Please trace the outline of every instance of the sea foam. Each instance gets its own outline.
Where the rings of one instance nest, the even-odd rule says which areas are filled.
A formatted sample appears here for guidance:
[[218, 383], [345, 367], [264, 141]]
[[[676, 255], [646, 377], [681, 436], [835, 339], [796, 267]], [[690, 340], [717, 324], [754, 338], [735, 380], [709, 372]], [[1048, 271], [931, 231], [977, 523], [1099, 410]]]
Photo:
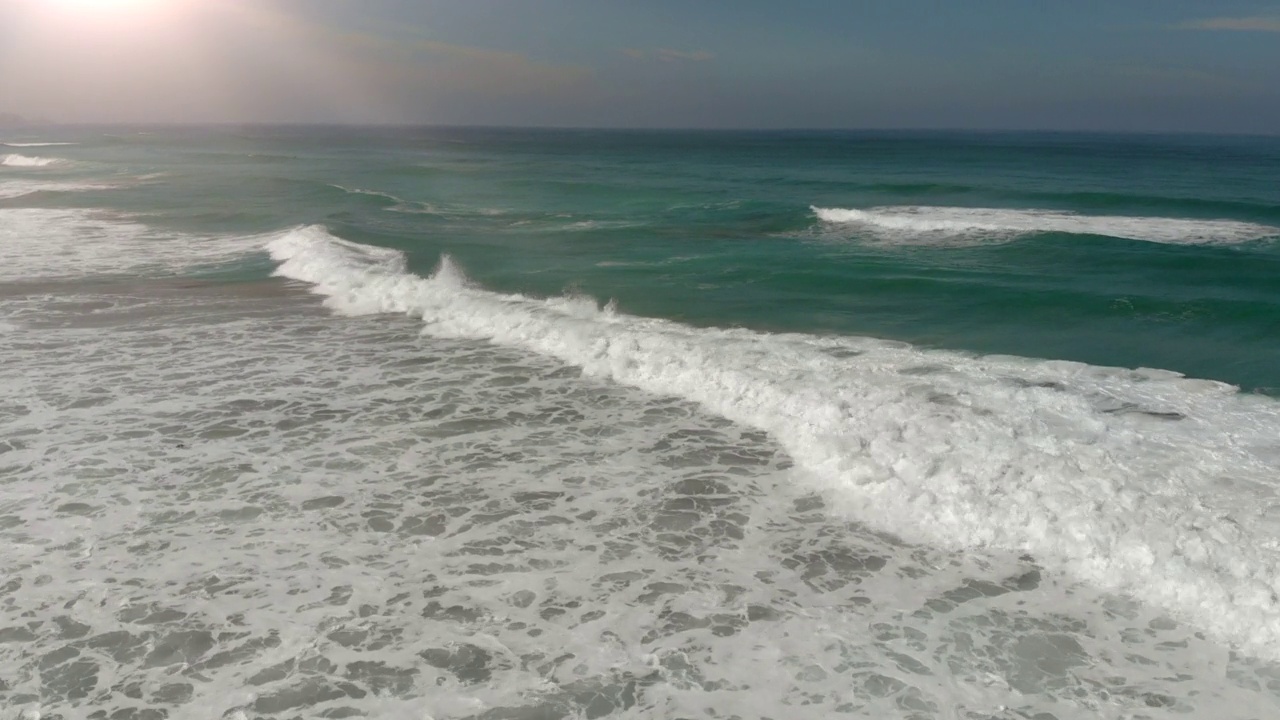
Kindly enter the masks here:
[[[149, 271], [168, 273], [204, 265], [238, 260], [262, 244], [258, 237], [206, 237], [158, 231], [132, 220], [99, 212], [77, 209], [0, 208], [0, 252], [4, 253], [5, 261], [0, 267], [0, 281], [14, 281], [44, 278], [65, 278]], [[12, 188], [0, 183], [0, 197], [25, 195], [31, 192], [81, 190], [102, 187], [76, 184], [20, 185]]]
[[857, 229], [883, 241], [921, 244], [942, 243], [968, 244], [987, 242], [1002, 242], [1037, 233], [1057, 233], [1104, 236], [1169, 244], [1235, 244], [1280, 236], [1280, 228], [1248, 222], [1154, 217], [1092, 216], [1060, 211], [918, 206], [888, 206], [865, 209], [826, 208], [814, 207], [813, 211], [822, 222], [832, 226]]
[[[567, 368], [556, 359], [483, 341], [418, 337], [421, 323], [405, 315], [326, 322], [320, 304], [282, 282], [65, 284], [66, 294], [11, 297], [0, 303], [0, 319], [15, 325], [0, 347], [0, 366], [17, 369], [0, 402], [0, 535], [6, 551], [5, 606], [22, 623], [2, 629], [0, 707], [48, 716], [289, 717], [463, 718], [764, 716], [794, 718], [1119, 717], [1244, 719], [1274, 716], [1273, 667], [1236, 656], [1149, 608], [1070, 583], [1016, 553], [950, 552], [907, 544], [843, 518], [789, 470], [793, 461], [768, 435], [700, 410], [676, 396], [660, 397]], [[560, 302], [557, 310], [588, 319], [600, 314], [592, 302]]]
[[426, 333], [439, 337], [479, 338], [557, 358], [593, 374], [657, 394], [692, 400], [723, 417], [770, 432], [800, 465], [797, 477], [824, 489], [843, 512], [883, 531], [950, 550], [981, 547], [1028, 553], [1106, 591], [1127, 593], [1262, 658], [1280, 658], [1280, 553], [1270, 509], [1280, 503], [1273, 478], [1280, 461], [1280, 404], [1266, 398], [1240, 395], [1230, 386], [1162, 371], [1098, 368], [1079, 364], [918, 350], [905, 344], [867, 339], [768, 334], [739, 329], [703, 329], [622, 314], [579, 299], [539, 299], [476, 288], [446, 255], [431, 278], [408, 274], [401, 252], [346, 242], [315, 225], [287, 232], [267, 244], [282, 276], [311, 283], [331, 308], [343, 314], [404, 313], [423, 318]]

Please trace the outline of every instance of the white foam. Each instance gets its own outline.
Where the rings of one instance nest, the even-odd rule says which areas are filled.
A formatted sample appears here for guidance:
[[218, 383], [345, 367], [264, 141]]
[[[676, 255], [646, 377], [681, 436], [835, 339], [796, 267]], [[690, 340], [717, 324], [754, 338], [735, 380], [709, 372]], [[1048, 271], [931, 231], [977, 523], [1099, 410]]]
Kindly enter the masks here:
[[2, 146], [21, 148], [40, 147], [63, 146], [77, 145], [79, 143], [69, 142], [6, 142], [0, 144]]
[[[179, 233], [158, 231], [140, 223], [88, 210], [18, 208], [0, 210], [0, 250], [6, 261], [0, 265], [0, 280], [9, 281], [42, 278], [64, 278], [146, 271], [174, 272], [187, 268], [233, 260], [257, 249], [263, 240], [255, 237], [201, 237]], [[28, 192], [46, 189], [63, 190], [67, 187], [27, 187]]]
[[854, 227], [882, 240], [924, 244], [940, 242], [966, 243], [1006, 241], [1030, 234], [1048, 232], [1095, 235], [1170, 244], [1233, 244], [1280, 236], [1280, 228], [1231, 220], [1205, 220], [1153, 217], [1091, 216], [1059, 211], [917, 206], [891, 206], [866, 209], [812, 208], [821, 221], [830, 225]]
[[[23, 296], [0, 304], [23, 325], [0, 345], [0, 366], [11, 371], [0, 404], [0, 542], [6, 550], [0, 659], [7, 671], [0, 706], [65, 717], [167, 713], [169, 717], [529, 718], [533, 717], [1020, 718], [1211, 717], [1244, 720], [1274, 715], [1276, 668], [1242, 659], [1155, 612], [1090, 591], [1015, 555], [911, 547], [839, 517], [786, 470], [791, 461], [769, 436], [707, 413], [676, 397], [658, 397], [570, 370], [551, 358], [483, 342], [419, 337], [420, 323], [407, 317], [329, 320], [313, 300], [273, 282], [228, 285], [143, 283], [80, 287], [61, 297]], [[582, 298], [556, 301], [550, 314], [593, 323], [601, 313]], [[466, 286], [447, 263], [440, 281]]]
[[0, 165], [8, 167], [25, 168], [37, 168], [46, 167], [66, 162], [66, 161], [54, 158], [36, 157], [17, 154], [7, 154], [0, 158]]
[[400, 253], [344, 242], [316, 226], [293, 231], [267, 244], [281, 275], [312, 283], [330, 307], [345, 314], [406, 313], [423, 318], [426, 332], [441, 337], [481, 338], [547, 355], [650, 392], [693, 400], [721, 416], [771, 432], [814, 480], [830, 489], [845, 510], [863, 522], [913, 541], [957, 549], [983, 546], [1031, 554], [1105, 590], [1125, 592], [1261, 657], [1280, 658], [1280, 555], [1271, 508], [1280, 508], [1275, 478], [1280, 461], [1280, 404], [1265, 398], [1239, 395], [1229, 386], [1162, 373], [917, 350], [899, 343], [697, 328], [581, 307], [475, 289], [446, 257], [430, 279], [406, 274]]
[[109, 189], [116, 186], [97, 183], [15, 180], [0, 181], [0, 199], [11, 199], [21, 197], [38, 192], [74, 192]]

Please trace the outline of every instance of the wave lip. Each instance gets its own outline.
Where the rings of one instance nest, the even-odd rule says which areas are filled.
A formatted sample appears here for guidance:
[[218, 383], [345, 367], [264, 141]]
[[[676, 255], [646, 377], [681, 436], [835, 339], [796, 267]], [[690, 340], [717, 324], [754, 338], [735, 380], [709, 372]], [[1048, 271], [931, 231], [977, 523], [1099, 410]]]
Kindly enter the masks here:
[[1055, 210], [975, 208], [931, 206], [885, 206], [867, 209], [811, 208], [819, 220], [831, 226], [856, 227], [879, 240], [912, 244], [1007, 242], [1030, 234], [1055, 233], [1103, 236], [1168, 244], [1236, 244], [1280, 236], [1280, 228], [1258, 224], [1225, 219], [1208, 220], [1158, 217], [1094, 216]]
[[29, 168], [35, 168], [46, 167], [66, 162], [59, 159], [51, 158], [28, 156], [17, 154], [7, 154], [0, 158], [0, 165], [8, 167]]
[[[1026, 553], [1105, 590], [1127, 593], [1260, 657], [1280, 660], [1280, 524], [1267, 518], [1264, 506], [1280, 500], [1273, 477], [1280, 460], [1280, 403], [1238, 394], [1233, 387], [1164, 371], [1097, 368], [1076, 363], [965, 355], [870, 339], [765, 334], [741, 329], [698, 329], [669, 321], [626, 316], [587, 298], [542, 299], [490, 292], [472, 285], [446, 255], [430, 278], [409, 274], [402, 252], [350, 243], [313, 226], [286, 232], [266, 245], [282, 276], [310, 283], [331, 308], [344, 314], [405, 313], [421, 318], [429, 335], [480, 339], [549, 356], [603, 377], [653, 393], [690, 400], [730, 420], [767, 431], [784, 446], [801, 471], [796, 478], [822, 486], [853, 518], [904, 539], [951, 549], [986, 547]], [[1117, 414], [1116, 406], [1140, 409]]]

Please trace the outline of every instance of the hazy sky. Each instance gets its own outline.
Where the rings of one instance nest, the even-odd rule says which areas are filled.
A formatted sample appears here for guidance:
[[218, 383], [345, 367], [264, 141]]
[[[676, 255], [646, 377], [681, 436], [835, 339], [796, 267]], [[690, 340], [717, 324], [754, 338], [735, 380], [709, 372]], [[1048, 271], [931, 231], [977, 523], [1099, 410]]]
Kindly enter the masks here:
[[371, 122], [577, 126], [1021, 128], [1280, 133], [1280, 3], [1188, 0], [844, 0], [160, 0], [0, 0], [0, 110], [68, 122]]

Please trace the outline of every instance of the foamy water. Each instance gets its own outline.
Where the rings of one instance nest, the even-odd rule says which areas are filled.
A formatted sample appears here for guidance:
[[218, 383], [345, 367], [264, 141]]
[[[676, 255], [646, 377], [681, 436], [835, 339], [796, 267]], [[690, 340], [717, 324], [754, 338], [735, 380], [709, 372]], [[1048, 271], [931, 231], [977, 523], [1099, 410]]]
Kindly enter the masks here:
[[[4, 367], [24, 367], [1, 405], [0, 527], [11, 563], [1, 603], [20, 622], [0, 629], [7, 706], [33, 713], [163, 711], [180, 718], [365, 715], [382, 718], [617, 716], [917, 717], [1052, 713], [1054, 717], [1176, 717], [1212, 711], [1225, 718], [1259, 717], [1275, 706], [1264, 686], [1277, 670], [1232, 654], [1150, 607], [1099, 594], [1026, 557], [992, 551], [953, 552], [908, 544], [848, 520], [848, 502], [768, 436], [673, 397], [657, 396], [588, 376], [544, 356], [475, 340], [423, 338], [418, 320], [401, 317], [331, 318], [298, 293], [262, 283], [233, 292], [190, 284], [5, 300]], [[590, 322], [587, 308], [563, 304], [548, 314]], [[939, 376], [917, 372], [912, 381], [926, 387]]]
[[878, 239], [913, 244], [927, 244], [939, 242], [980, 242], [1005, 241], [1034, 233], [1062, 233], [1080, 235], [1096, 235], [1171, 244], [1233, 244], [1280, 236], [1280, 228], [1230, 220], [1204, 220], [1154, 217], [1090, 216], [1061, 211], [915, 206], [864, 209], [812, 208], [819, 220], [832, 225], [854, 227], [870, 233]]
[[[152, 272], [169, 273], [240, 259], [261, 245], [260, 237], [199, 237], [155, 230], [145, 225], [98, 211], [71, 209], [0, 208], [0, 246], [4, 251], [6, 260], [0, 268], [0, 281], [18, 281], [45, 278], [66, 278]], [[67, 192], [91, 188], [56, 185], [52, 187], [22, 186], [29, 192], [44, 190]]]

